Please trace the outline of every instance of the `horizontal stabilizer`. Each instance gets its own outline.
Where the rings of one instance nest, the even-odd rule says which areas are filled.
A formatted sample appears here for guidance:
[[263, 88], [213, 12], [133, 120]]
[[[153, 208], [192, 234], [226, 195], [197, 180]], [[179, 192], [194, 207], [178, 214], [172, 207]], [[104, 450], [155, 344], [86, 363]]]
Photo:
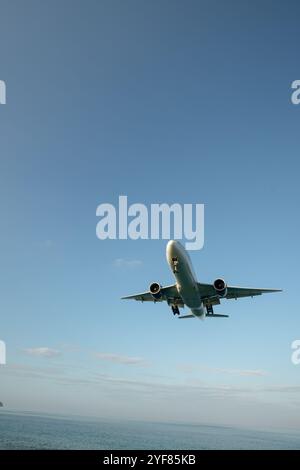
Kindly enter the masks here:
[[207, 314], [206, 317], [219, 317], [228, 318], [229, 316], [230, 315], [220, 314]]
[[190, 315], [183, 315], [177, 317], [180, 319], [194, 318], [196, 317], [192, 314], [188, 314]]

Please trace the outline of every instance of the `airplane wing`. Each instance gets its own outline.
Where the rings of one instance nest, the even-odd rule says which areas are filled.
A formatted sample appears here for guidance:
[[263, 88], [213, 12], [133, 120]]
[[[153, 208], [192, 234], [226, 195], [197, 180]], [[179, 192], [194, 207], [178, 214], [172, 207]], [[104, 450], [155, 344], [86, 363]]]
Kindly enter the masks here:
[[[150, 290], [142, 293], [122, 297], [122, 299], [131, 299], [143, 302], [146, 301], [159, 302], [166, 301], [181, 306], [185, 305], [177, 290], [176, 284], [171, 285], [161, 288], [161, 297], [156, 299], [151, 295]], [[227, 286], [227, 294], [223, 298], [230, 299], [244, 297], [251, 297], [263, 294], [263, 293], [278, 292], [282, 290], [278, 289], [271, 289], [249, 288], [231, 286]], [[202, 300], [205, 305], [215, 305], [220, 304], [220, 298], [217, 294], [212, 284], [198, 283], [198, 286]]]
[[275, 289], [255, 288], [250, 288], [236, 287], [232, 286], [227, 288], [227, 293], [226, 298], [228, 299], [232, 299], [232, 298], [236, 299], [242, 297], [251, 297], [259, 295], [266, 293], [279, 292], [283, 290], [279, 289]]
[[[264, 293], [280, 292], [282, 289], [273, 289], [257, 288], [253, 288], [233, 286], [227, 286], [227, 294], [223, 298], [230, 299], [235, 299], [243, 297], [251, 297], [263, 294]], [[212, 284], [206, 284], [198, 283], [198, 287], [202, 298], [203, 298], [204, 302], [209, 303], [210, 300], [212, 300], [212, 304], [217, 303], [217, 297], [216, 292]]]
[[158, 302], [159, 301], [170, 301], [175, 300], [180, 301], [183, 303], [181, 298], [177, 290], [176, 284], [174, 284], [169, 286], [161, 288], [161, 297], [157, 299], [154, 298], [150, 292], [151, 291], [148, 291], [138, 294], [122, 297], [122, 299], [132, 299], [143, 302], [146, 301]]

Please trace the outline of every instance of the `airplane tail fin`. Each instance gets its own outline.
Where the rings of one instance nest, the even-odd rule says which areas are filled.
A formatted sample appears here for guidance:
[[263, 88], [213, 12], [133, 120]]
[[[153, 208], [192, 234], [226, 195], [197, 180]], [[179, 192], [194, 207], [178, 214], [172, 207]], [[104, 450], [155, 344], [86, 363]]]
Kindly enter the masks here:
[[208, 314], [207, 313], [206, 318], [213, 317], [217, 317], [228, 318], [229, 316], [230, 315], [220, 314]]
[[196, 318], [195, 315], [191, 314], [187, 314], [189, 315], [181, 315], [177, 317], [180, 319], [195, 318]]
[[[229, 316], [230, 315], [220, 314], [207, 314], [206, 313], [205, 318], [215, 317], [216, 318], [228, 318]], [[189, 315], [183, 315], [176, 317], [180, 319], [197, 318], [203, 318], [201, 317], [196, 317], [198, 316], [191, 314], [187, 314]]]

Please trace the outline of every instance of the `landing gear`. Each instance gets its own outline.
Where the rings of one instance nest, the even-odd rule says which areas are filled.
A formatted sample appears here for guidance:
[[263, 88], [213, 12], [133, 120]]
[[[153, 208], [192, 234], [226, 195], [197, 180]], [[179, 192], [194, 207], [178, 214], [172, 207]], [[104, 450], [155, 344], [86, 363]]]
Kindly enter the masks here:
[[207, 316], [208, 315], [213, 315], [214, 311], [213, 310], [213, 306], [211, 305], [206, 305]]
[[173, 257], [172, 259], [173, 269], [173, 273], [178, 273], [178, 259], [177, 257]]
[[180, 312], [178, 306], [173, 306], [173, 305], [171, 306], [173, 314], [176, 315], [180, 315]]

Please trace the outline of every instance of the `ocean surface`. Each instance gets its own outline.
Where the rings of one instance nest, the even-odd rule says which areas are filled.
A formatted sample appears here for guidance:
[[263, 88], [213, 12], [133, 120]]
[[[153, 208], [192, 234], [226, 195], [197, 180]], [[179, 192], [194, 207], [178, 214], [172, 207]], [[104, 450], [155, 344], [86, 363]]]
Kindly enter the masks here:
[[300, 449], [300, 433], [267, 432], [215, 426], [130, 422], [114, 422], [102, 421], [94, 419], [66, 418], [44, 415], [20, 414], [0, 411], [0, 449], [95, 449], [103, 449], [107, 450], [126, 449], [133, 450], [140, 449], [155, 450], [214, 449]]

